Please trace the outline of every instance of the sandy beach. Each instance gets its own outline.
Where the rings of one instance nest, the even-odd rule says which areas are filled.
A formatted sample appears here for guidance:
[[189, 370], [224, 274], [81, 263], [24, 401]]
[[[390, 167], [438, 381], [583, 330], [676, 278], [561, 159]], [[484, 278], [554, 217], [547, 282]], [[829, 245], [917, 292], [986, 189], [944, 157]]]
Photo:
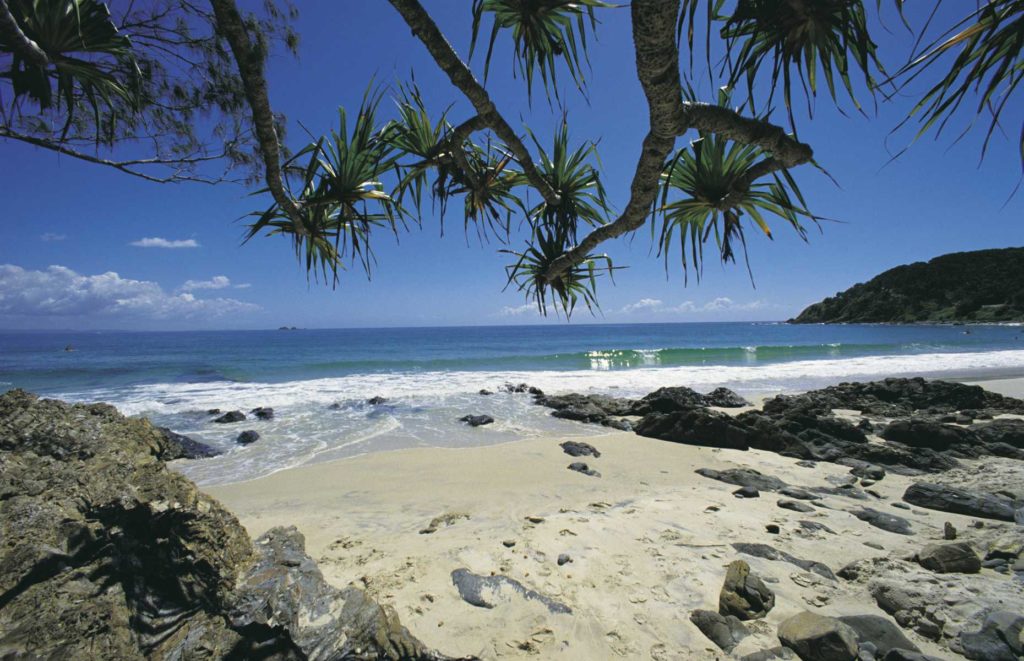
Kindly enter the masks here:
[[[796, 557], [823, 563], [834, 571], [863, 558], [912, 556], [922, 545], [943, 539], [943, 524], [948, 521], [968, 540], [974, 531], [970, 517], [918, 509], [898, 510], [891, 507], [915, 479], [891, 473], [872, 487], [879, 496], [866, 505], [908, 518], [916, 534], [901, 535], [876, 528], [847, 511], [864, 504], [841, 496], [826, 496], [810, 514], [781, 509], [773, 492], [749, 500], [732, 496], [737, 487], [696, 474], [697, 469], [751, 468], [800, 487], [833, 486], [849, 476], [849, 468], [824, 462], [811, 469], [773, 452], [707, 449], [618, 432], [590, 440], [602, 456], [583, 458], [601, 477], [566, 470], [574, 459], [564, 454], [556, 437], [477, 448], [400, 450], [285, 470], [262, 479], [206, 489], [239, 517], [253, 537], [274, 526], [295, 525], [305, 536], [308, 551], [334, 585], [356, 584], [395, 609], [411, 632], [432, 647], [450, 655], [583, 659], [634, 658], [668, 659], [727, 658], [688, 618], [692, 609], [716, 609], [726, 565], [742, 557], [776, 594], [776, 606], [765, 619], [747, 623], [752, 633], [733, 652], [738, 656], [777, 645], [776, 626], [802, 609], [834, 616], [869, 613], [884, 615], [862, 585], [827, 579], [791, 564], [738, 553], [732, 543], [767, 543]], [[461, 599], [451, 576], [460, 567], [483, 576], [502, 574], [570, 608], [572, 613], [552, 613], [543, 603], [503, 591], [493, 609], [476, 607]], [[949, 472], [948, 481], [970, 483], [982, 475], [993, 484], [1001, 480], [1019, 488], [1022, 478], [1019, 462], [989, 456]], [[1023, 380], [984, 381], [984, 387], [1013, 396], [1024, 391]], [[922, 651], [942, 657], [949, 652], [911, 631], [905, 632]], [[828, 526], [814, 531], [799, 521]], [[769, 523], [780, 527], [776, 535], [765, 529]]]

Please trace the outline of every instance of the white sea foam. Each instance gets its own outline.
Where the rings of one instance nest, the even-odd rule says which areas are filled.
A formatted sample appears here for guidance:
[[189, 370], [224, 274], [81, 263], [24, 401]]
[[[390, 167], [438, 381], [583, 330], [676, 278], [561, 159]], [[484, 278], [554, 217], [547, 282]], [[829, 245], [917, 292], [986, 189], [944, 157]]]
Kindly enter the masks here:
[[[956, 376], [1024, 372], [1024, 350], [967, 353], [937, 353], [791, 361], [765, 364], [717, 365], [521, 372], [443, 371], [380, 373], [274, 383], [165, 383], [61, 393], [58, 397], [75, 401], [108, 401], [128, 415], [144, 415], [161, 424], [227, 451], [222, 457], [180, 464], [182, 471], [203, 485], [250, 479], [292, 466], [376, 451], [425, 446], [456, 447], [495, 443], [548, 434], [568, 436], [606, 433], [604, 428], [551, 418], [548, 409], [532, 405], [529, 396], [501, 393], [482, 397], [480, 389], [496, 390], [504, 382], [525, 382], [549, 392], [588, 392], [637, 397], [665, 385], [685, 385], [702, 391], [725, 385], [743, 394], [795, 391], [846, 381], [901, 375]], [[214, 424], [207, 408], [247, 411], [258, 406], [274, 407], [278, 416], [272, 421], [249, 421], [231, 425]], [[486, 427], [470, 428], [456, 421], [465, 414], [490, 413], [497, 422]], [[242, 429], [256, 429], [262, 440], [248, 446], [236, 446], [234, 439]], [[389, 400], [384, 406], [368, 406], [366, 399], [381, 395]], [[591, 356], [599, 361], [613, 357]]]

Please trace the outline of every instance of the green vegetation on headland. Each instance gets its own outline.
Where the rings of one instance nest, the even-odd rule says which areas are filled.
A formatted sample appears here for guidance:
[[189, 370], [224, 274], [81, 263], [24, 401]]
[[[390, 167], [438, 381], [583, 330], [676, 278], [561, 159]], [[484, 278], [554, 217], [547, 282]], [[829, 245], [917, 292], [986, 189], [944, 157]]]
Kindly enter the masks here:
[[1024, 321], [1024, 248], [1004, 248], [946, 254], [928, 261], [895, 267], [873, 278], [808, 307], [789, 323], [874, 323], [959, 322], [1009, 322]]

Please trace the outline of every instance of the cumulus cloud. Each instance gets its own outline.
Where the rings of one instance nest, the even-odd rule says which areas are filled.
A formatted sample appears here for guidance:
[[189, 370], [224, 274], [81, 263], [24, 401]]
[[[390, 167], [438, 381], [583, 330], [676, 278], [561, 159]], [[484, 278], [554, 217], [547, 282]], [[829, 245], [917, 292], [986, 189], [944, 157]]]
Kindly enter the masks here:
[[[532, 303], [528, 303], [523, 305], [514, 307], [508, 306], [504, 306], [497, 314], [497, 316], [506, 317], [540, 316], [540, 311], [537, 305]], [[550, 304], [547, 307], [547, 313], [550, 315], [556, 312], [555, 307]]]
[[653, 313], [661, 315], [666, 315], [690, 313], [710, 313], [730, 311], [745, 311], [762, 309], [773, 306], [760, 300], [744, 303], [737, 303], [727, 297], [719, 297], [700, 305], [692, 301], [684, 301], [676, 305], [668, 306], [661, 299], [644, 298], [624, 306], [618, 310], [618, 314]]
[[185, 291], [202, 290], [204, 289], [213, 290], [226, 288], [231, 286], [230, 279], [226, 276], [222, 275], [218, 275], [206, 281], [188, 280], [182, 285], [181, 290]]
[[44, 270], [27, 270], [16, 265], [0, 264], [0, 315], [15, 317], [46, 317], [161, 320], [231, 315], [254, 312], [261, 308], [257, 305], [229, 298], [200, 299], [187, 292], [176, 294], [165, 292], [157, 282], [127, 279], [112, 271], [96, 275], [82, 275], [64, 266], [51, 266]]
[[159, 248], [172, 249], [195, 248], [201, 247], [195, 239], [177, 240], [171, 240], [159, 237], [146, 237], [130, 243], [131, 246], [146, 248]]
[[40, 240], [47, 242], [59, 241], [63, 241], [67, 239], [67, 234], [60, 234], [49, 232], [40, 235]]

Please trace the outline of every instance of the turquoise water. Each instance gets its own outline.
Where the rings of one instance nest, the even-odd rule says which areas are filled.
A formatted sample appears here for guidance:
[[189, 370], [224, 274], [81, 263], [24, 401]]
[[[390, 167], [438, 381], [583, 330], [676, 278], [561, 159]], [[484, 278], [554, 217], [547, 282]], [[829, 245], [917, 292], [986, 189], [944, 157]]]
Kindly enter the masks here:
[[[296, 464], [402, 447], [479, 445], [544, 434], [587, 435], [605, 431], [554, 419], [522, 395], [479, 396], [480, 388], [495, 390], [505, 381], [526, 382], [551, 392], [575, 391], [637, 396], [664, 385], [687, 385], [704, 391], [723, 384], [745, 394], [800, 390], [840, 381], [896, 375], [956, 376], [1024, 374], [1024, 328], [1009, 326], [790, 325], [771, 323], [696, 323], [680, 324], [518, 326], [493, 327], [143, 333], [103, 332], [0, 333], [0, 390], [16, 387], [75, 401], [108, 401], [130, 415], [142, 415], [230, 451], [223, 457], [186, 464], [182, 470], [203, 484], [247, 479]], [[257, 406], [274, 406], [278, 417], [272, 422], [249, 421], [227, 427], [211, 423], [203, 411], [213, 408], [248, 410]], [[469, 429], [453, 421], [467, 413], [490, 413], [498, 422], [485, 428]], [[239, 430], [259, 429], [262, 441], [245, 448], [233, 444]], [[388, 397], [387, 405], [374, 407], [364, 403], [371, 396]]]

